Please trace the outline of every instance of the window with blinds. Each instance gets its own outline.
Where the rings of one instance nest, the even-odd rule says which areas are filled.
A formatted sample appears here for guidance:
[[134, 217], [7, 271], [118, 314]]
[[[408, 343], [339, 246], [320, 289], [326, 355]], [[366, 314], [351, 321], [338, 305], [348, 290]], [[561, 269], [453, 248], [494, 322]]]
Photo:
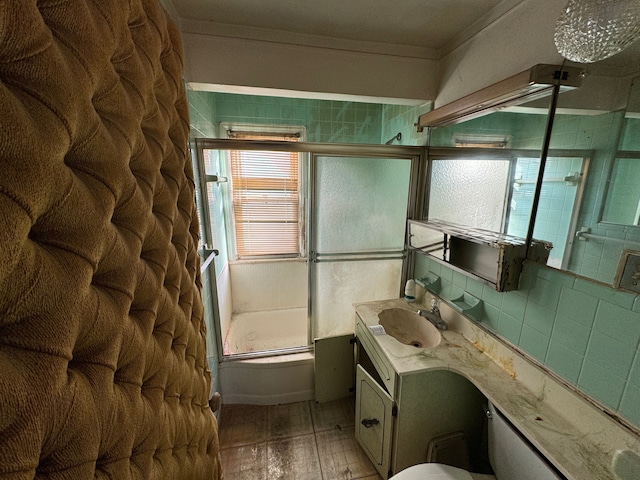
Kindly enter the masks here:
[[[230, 157], [232, 204], [235, 230], [236, 252], [238, 258], [265, 256], [300, 256], [300, 243], [301, 222], [300, 201], [299, 154], [294, 152], [243, 150], [231, 150]], [[275, 140], [298, 141], [299, 135], [281, 135], [228, 132], [231, 138], [250, 140]]]

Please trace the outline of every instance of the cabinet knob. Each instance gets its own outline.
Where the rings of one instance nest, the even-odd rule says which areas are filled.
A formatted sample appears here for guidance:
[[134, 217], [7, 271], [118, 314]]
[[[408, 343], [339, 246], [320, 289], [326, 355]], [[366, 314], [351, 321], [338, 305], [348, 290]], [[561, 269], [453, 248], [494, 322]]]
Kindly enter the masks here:
[[378, 420], [374, 418], [375, 419], [363, 419], [361, 422], [362, 426], [363, 424], [365, 428], [370, 428], [375, 425], [376, 425], [380, 424]]

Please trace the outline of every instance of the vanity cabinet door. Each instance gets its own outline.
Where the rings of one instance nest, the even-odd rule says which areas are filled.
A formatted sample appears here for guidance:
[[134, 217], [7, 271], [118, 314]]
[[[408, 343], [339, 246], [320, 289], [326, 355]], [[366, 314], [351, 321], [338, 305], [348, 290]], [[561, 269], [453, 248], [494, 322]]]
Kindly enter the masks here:
[[393, 421], [392, 415], [393, 401], [389, 394], [358, 364], [356, 375], [356, 411], [355, 436], [357, 440], [376, 467], [381, 476], [387, 480], [389, 472]]
[[392, 398], [395, 394], [396, 376], [394, 369], [379, 348], [375, 346], [375, 343], [369, 330], [359, 317], [360, 316], [356, 315], [356, 336], [370, 360], [378, 374], [382, 383]]

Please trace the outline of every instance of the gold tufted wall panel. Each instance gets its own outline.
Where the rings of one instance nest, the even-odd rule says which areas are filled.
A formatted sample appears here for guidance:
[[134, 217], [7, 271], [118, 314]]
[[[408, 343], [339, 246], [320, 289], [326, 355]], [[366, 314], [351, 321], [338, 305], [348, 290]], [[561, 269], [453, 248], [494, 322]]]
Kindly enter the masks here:
[[0, 0], [0, 479], [214, 479], [221, 478], [216, 421], [208, 405], [210, 378], [206, 360], [193, 179], [187, 147], [189, 124], [182, 74], [182, 49], [178, 31], [155, 0]]

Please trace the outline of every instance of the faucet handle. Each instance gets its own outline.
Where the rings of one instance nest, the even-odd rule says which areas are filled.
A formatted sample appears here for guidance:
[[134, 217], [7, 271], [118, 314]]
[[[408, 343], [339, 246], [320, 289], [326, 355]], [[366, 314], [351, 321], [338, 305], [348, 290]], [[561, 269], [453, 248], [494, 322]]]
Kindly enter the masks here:
[[438, 299], [434, 298], [432, 298], [430, 303], [431, 305], [431, 311], [434, 312], [439, 311], [439, 303]]

